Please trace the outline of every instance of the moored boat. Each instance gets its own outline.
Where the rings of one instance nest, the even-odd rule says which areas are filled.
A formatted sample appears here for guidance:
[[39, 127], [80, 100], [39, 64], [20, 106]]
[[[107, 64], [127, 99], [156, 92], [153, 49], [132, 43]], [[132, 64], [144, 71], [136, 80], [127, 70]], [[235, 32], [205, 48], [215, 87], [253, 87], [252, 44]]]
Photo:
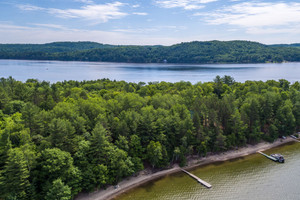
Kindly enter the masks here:
[[280, 163], [284, 163], [284, 161], [285, 161], [283, 156], [280, 154], [271, 154], [270, 156], [276, 159], [276, 161]]
[[296, 136], [292, 135], [289, 136], [292, 137], [294, 139], [298, 139]]

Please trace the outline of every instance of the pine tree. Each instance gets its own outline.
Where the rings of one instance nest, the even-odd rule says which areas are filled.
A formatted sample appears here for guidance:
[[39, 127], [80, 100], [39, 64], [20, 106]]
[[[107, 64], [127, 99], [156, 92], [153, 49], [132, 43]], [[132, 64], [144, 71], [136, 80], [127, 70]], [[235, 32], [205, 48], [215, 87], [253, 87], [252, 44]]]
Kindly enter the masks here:
[[71, 193], [71, 188], [67, 185], [64, 184], [61, 179], [57, 179], [55, 180], [54, 180], [51, 187], [47, 193], [45, 197], [45, 200], [70, 200], [72, 198]]
[[8, 158], [5, 165], [4, 169], [1, 173], [0, 182], [0, 192], [1, 190], [0, 196], [4, 198], [5, 199], [30, 199], [29, 196], [28, 192], [30, 185], [28, 178], [29, 178], [29, 173], [26, 161], [23, 152], [18, 148], [13, 148], [15, 149], [10, 149], [8, 153]]

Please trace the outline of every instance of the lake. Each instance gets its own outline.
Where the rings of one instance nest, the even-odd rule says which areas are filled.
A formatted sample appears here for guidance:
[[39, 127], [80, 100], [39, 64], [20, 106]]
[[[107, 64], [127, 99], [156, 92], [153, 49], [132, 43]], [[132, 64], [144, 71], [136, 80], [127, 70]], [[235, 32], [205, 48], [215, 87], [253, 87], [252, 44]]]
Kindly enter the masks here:
[[17, 80], [24, 81], [31, 78], [48, 81], [52, 83], [59, 81], [70, 80], [76, 80], [80, 81], [85, 80], [93, 80], [105, 78], [108, 78], [112, 80], [123, 80], [127, 82], [133, 82], [137, 83], [141, 81], [147, 83], [157, 81], [175, 82], [182, 81], [189, 81], [192, 83], [213, 81], [213, 80], [217, 75], [221, 76], [228, 75], [232, 76], [236, 81], [243, 82], [247, 80], [260, 80], [264, 81], [269, 80], [274, 80], [285, 79], [293, 83], [300, 80], [300, 63], [283, 63], [277, 64], [273, 63], [267, 64], [205, 64], [201, 65], [181, 64], [143, 64], [121, 63], [87, 62], [46, 61], [11, 60], [0, 60], [0, 77], [7, 77], [11, 76]]
[[275, 153], [280, 153], [284, 155], [286, 163], [282, 164], [276, 163], [259, 154], [252, 155], [242, 158], [224, 162], [216, 163], [204, 166], [191, 171], [194, 174], [211, 184], [213, 188], [207, 189], [198, 183], [193, 179], [184, 173], [180, 172], [172, 175], [169, 175], [158, 180], [147, 183], [139, 187], [129, 191], [114, 199], [118, 200], [171, 200], [230, 200], [234, 199], [239, 200], [280, 200], [284, 199], [293, 200], [299, 200], [300, 194], [299, 186], [300, 180], [300, 143], [293, 143], [284, 146], [265, 151], [264, 152], [268, 154]]

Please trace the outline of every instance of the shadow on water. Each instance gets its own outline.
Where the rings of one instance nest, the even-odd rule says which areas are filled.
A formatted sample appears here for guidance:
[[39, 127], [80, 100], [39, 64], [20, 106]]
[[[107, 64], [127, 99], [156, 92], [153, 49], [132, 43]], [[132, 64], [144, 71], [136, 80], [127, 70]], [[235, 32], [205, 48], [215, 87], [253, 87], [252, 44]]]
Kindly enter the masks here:
[[160, 177], [154, 178], [150, 181], [143, 183], [139, 184], [139, 185], [137, 188], [133, 188], [121, 193], [122, 194], [117, 196], [113, 198], [111, 199], [113, 200], [117, 199], [120, 197], [118, 196], [129, 195], [133, 192], [138, 188], [144, 188], [145, 192], [150, 192], [155, 188], [156, 184], [156, 182], [157, 182], [167, 177], [169, 175], [165, 175]]
[[222, 65], [213, 65], [209, 66], [201, 65], [158, 65], [160, 64], [154, 65], [128, 65], [130, 64], [126, 65], [118, 66], [118, 68], [124, 69], [132, 71], [144, 70], [163, 71], [203, 71], [210, 70], [214, 71], [223, 70], [242, 70], [251, 69], [260, 68], [262, 67], [248, 66], [244, 66], [236, 65], [238, 66], [226, 65], [228, 66]]
[[242, 157], [236, 158], [234, 158], [227, 161], [229, 162], [235, 162], [245, 160], [245, 156]]

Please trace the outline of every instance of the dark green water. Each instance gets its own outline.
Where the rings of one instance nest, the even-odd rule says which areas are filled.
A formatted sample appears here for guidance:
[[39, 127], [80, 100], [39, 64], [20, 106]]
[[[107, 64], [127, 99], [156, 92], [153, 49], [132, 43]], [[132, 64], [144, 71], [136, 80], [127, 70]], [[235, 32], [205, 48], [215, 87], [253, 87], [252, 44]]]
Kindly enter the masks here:
[[287, 145], [269, 150], [264, 152], [268, 154], [275, 153], [280, 153], [284, 155], [286, 162], [283, 164], [276, 163], [259, 154], [250, 155], [244, 158], [203, 166], [191, 171], [193, 173], [214, 186], [210, 189], [207, 189], [182, 172], [164, 177], [158, 180], [148, 183], [119, 196], [115, 200], [151, 200], [155, 199], [164, 200], [197, 200], [225, 200], [229, 199], [246, 200], [260, 199], [265, 200], [281, 200], [285, 199], [292, 200], [300, 200], [300, 143], [293, 143]]

